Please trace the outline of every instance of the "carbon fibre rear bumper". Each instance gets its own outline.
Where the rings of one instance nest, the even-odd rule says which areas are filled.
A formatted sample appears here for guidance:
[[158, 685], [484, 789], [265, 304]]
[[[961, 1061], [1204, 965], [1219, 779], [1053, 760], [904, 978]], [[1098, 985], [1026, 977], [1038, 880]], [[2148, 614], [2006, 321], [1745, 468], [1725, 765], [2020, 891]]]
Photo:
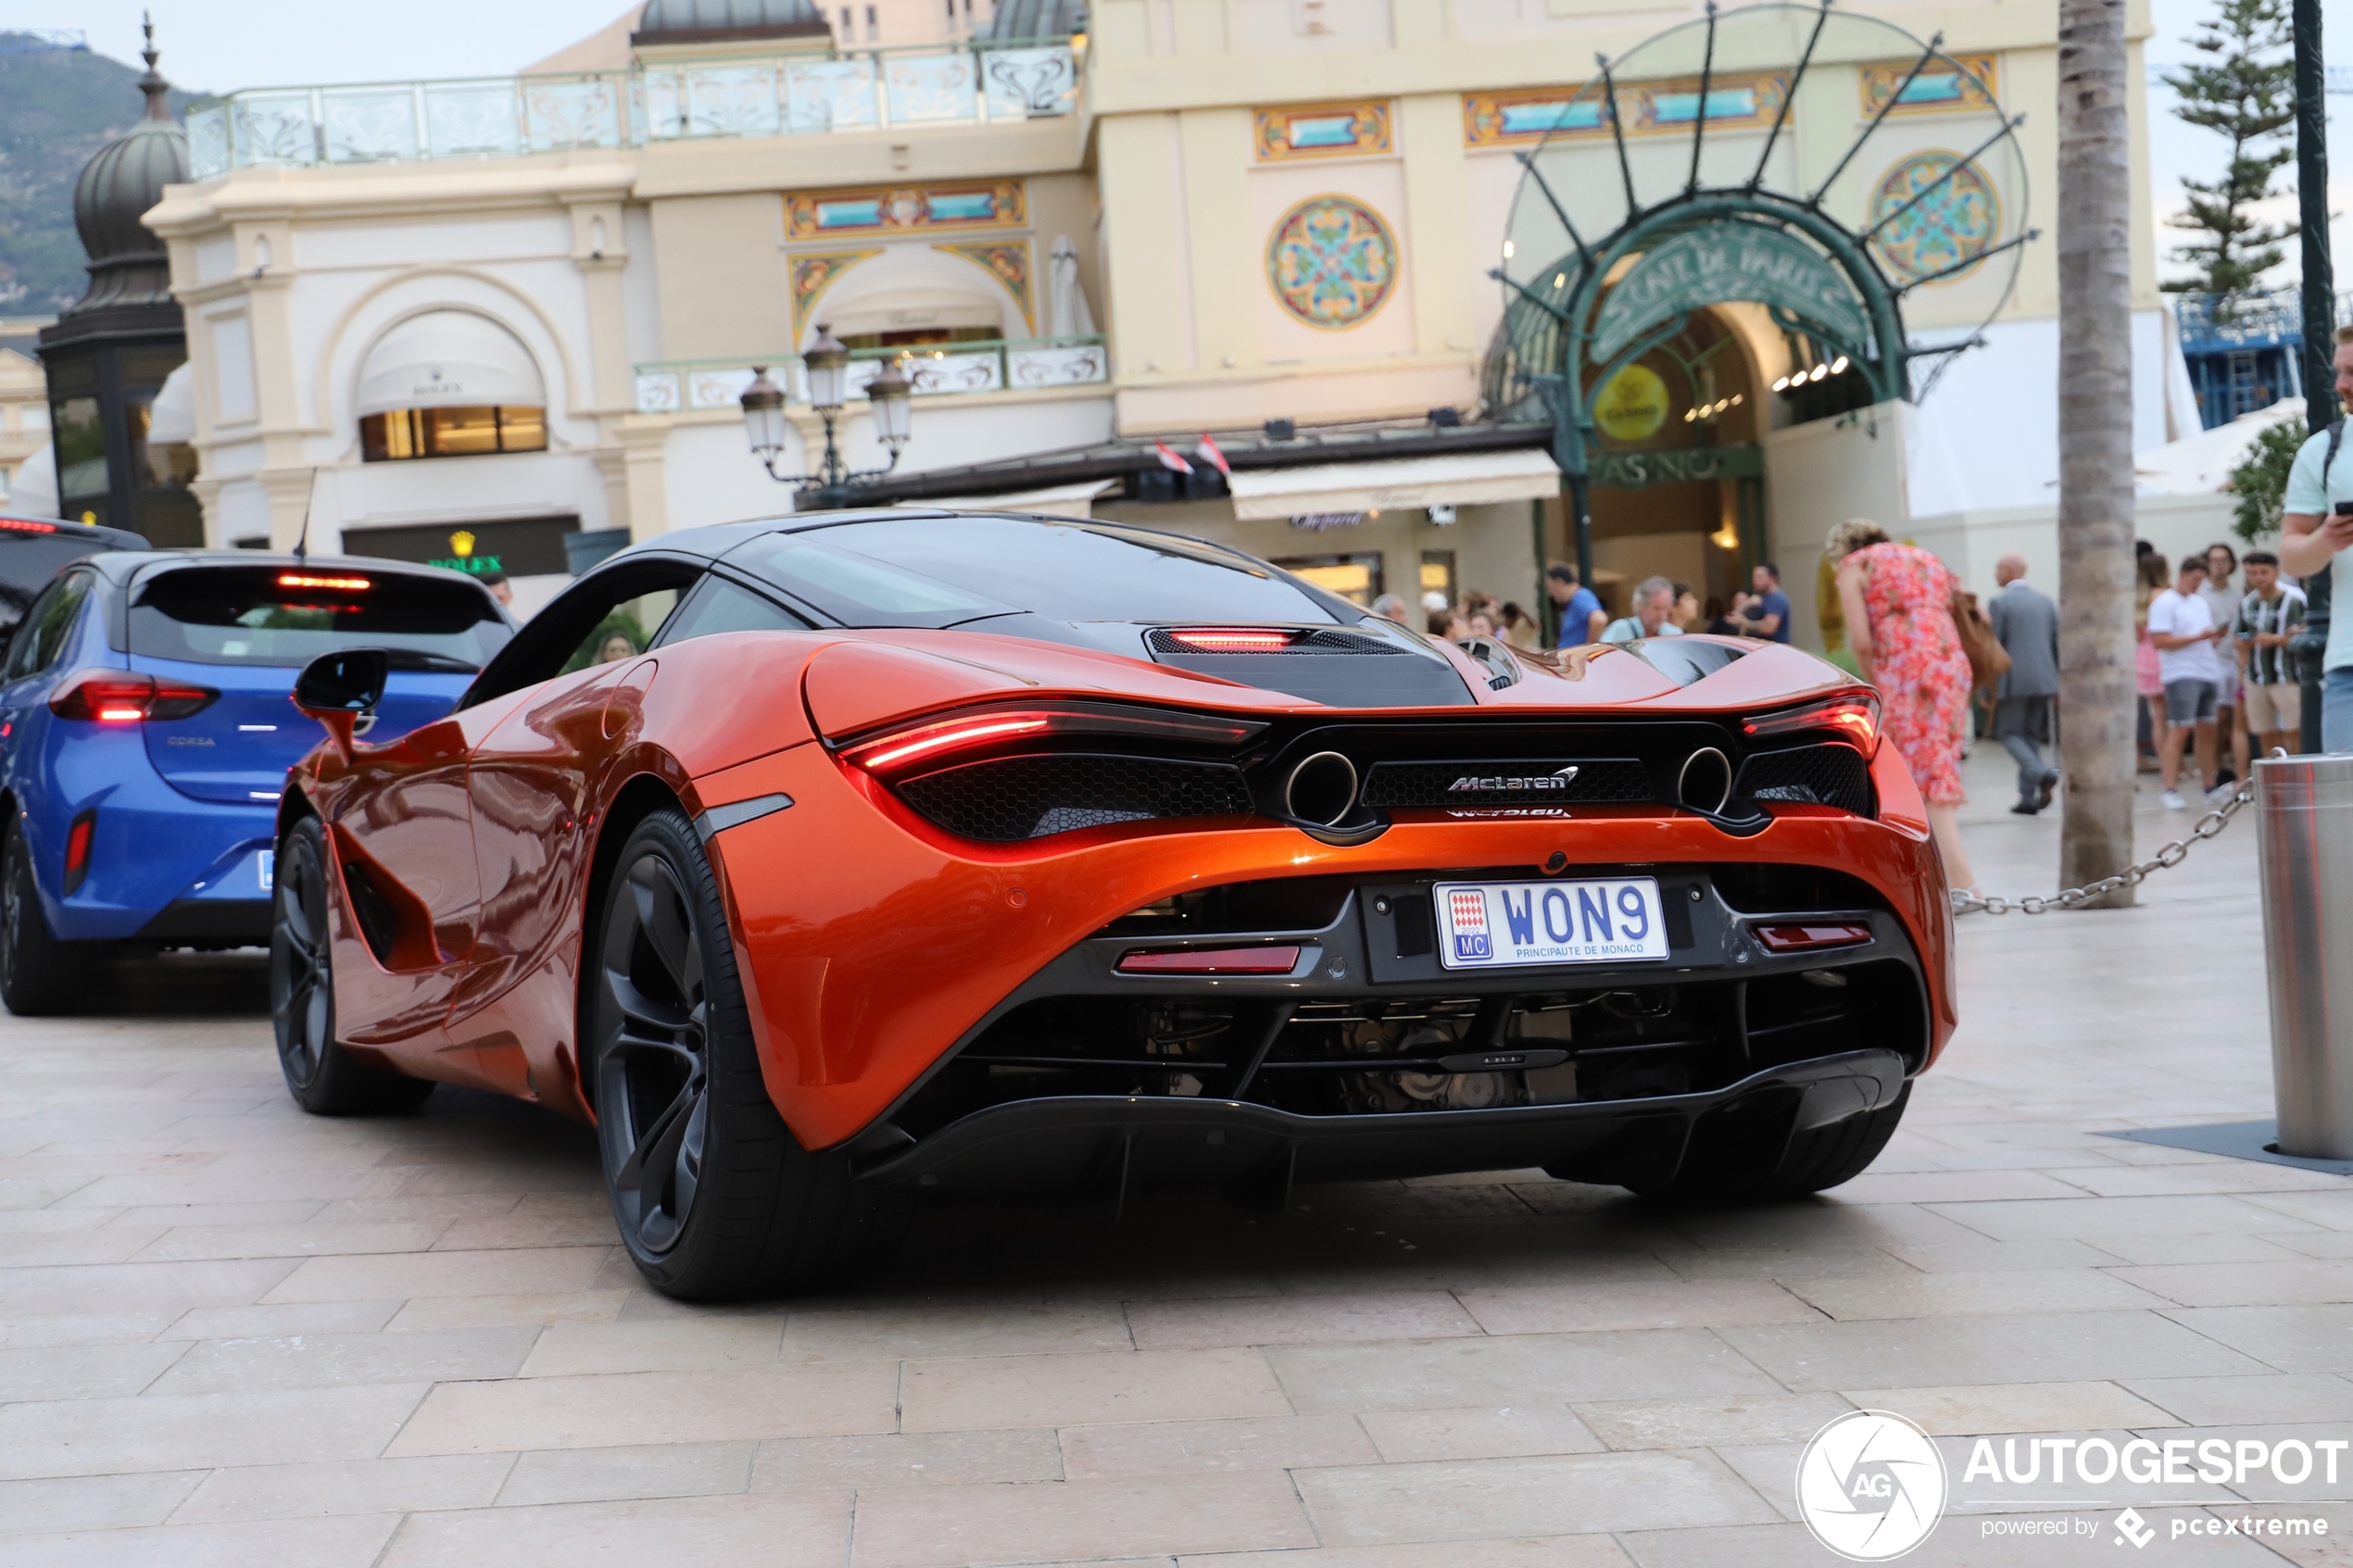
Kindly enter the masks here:
[[1769, 1173], [1793, 1135], [1888, 1106], [1900, 1095], [1906, 1076], [1904, 1059], [1893, 1049], [1867, 1049], [1774, 1066], [1716, 1090], [1680, 1095], [1547, 1105], [1395, 1114], [1309, 1116], [1237, 1101], [1151, 1097], [1074, 1096], [1025, 1100], [977, 1110], [911, 1146], [868, 1149], [858, 1179], [960, 1196], [1012, 1196], [1100, 1191], [1115, 1196], [1146, 1185], [1223, 1190], [1239, 1200], [1279, 1207], [1294, 1182], [1378, 1179], [1536, 1166], [1580, 1182], [1655, 1185], [1671, 1181], [1694, 1152]]

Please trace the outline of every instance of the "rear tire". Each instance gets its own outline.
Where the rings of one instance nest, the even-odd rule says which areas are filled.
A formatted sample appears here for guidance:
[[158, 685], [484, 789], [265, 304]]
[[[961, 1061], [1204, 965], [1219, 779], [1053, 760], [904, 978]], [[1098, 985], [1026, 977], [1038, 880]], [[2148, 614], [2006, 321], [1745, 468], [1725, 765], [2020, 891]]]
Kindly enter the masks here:
[[11, 822], [0, 850], [0, 999], [11, 1013], [25, 1018], [69, 1013], [84, 992], [98, 955], [98, 944], [62, 941], [51, 935], [39, 899], [31, 855], [20, 823]]
[[685, 815], [664, 809], [641, 821], [623, 844], [589, 934], [584, 1035], [604, 1168], [620, 1235], [642, 1276], [665, 1296], [716, 1301], [823, 1288], [856, 1273], [888, 1229], [889, 1199], [854, 1184], [844, 1154], [806, 1150], [787, 1128], [766, 1091], [714, 872]]
[[365, 1065], [335, 1040], [326, 850], [323, 830], [317, 818], [305, 816], [287, 831], [277, 850], [270, 976], [272, 1021], [282, 1069], [292, 1098], [306, 1110], [317, 1115], [354, 1115], [412, 1110], [434, 1092], [435, 1083]]
[[1787, 1201], [1835, 1187], [1861, 1173], [1886, 1147], [1903, 1116], [1912, 1085], [1907, 1080], [1889, 1105], [1793, 1135], [1777, 1169], [1762, 1178], [1731, 1176], [1716, 1170], [1687, 1170], [1669, 1184], [1628, 1184], [1629, 1189], [1648, 1198], [1710, 1203], [1760, 1203]]

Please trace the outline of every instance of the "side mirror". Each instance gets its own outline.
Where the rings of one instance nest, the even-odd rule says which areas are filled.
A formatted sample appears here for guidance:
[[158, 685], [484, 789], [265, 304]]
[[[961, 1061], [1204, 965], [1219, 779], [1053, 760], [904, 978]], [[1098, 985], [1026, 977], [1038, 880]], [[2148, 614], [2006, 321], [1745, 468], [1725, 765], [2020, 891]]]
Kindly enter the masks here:
[[346, 649], [319, 657], [304, 668], [295, 683], [292, 699], [299, 710], [323, 723], [339, 757], [347, 766], [353, 759], [352, 740], [357, 718], [373, 709], [383, 697], [388, 679], [389, 659], [384, 649]]

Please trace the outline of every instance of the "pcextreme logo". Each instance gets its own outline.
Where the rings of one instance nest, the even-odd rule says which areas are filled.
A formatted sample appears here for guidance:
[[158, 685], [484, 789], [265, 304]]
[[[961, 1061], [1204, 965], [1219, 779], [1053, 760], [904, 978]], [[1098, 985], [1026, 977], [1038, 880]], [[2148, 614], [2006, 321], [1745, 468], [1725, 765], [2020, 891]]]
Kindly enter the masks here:
[[1887, 1562], [1909, 1552], [1932, 1532], [1947, 1502], [1948, 1478], [1943, 1457], [1928, 1435], [1911, 1421], [1890, 1412], [1866, 1410], [1841, 1416], [1822, 1427], [1807, 1444], [1797, 1469], [1797, 1501], [1804, 1520], [1821, 1545], [1850, 1562]]

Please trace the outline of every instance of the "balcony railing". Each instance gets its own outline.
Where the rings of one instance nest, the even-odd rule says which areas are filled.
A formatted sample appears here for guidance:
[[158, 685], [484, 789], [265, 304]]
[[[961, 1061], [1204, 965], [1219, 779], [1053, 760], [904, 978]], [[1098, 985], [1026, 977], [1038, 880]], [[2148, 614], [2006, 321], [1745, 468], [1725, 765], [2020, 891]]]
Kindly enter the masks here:
[[975, 45], [652, 65], [617, 71], [528, 77], [247, 90], [204, 102], [187, 113], [193, 177], [201, 182], [244, 167], [301, 167], [483, 157], [698, 139], [808, 135], [942, 125], [1014, 122], [1071, 114], [1077, 97], [1076, 63], [1067, 39], [998, 47]]
[[[2300, 290], [2293, 285], [2270, 291], [2232, 294], [2185, 294], [2175, 296], [2182, 345], [2186, 353], [2290, 346], [2302, 342], [2302, 305]], [[2353, 292], [2336, 296], [2336, 320], [2341, 323], [2353, 319]]]
[[[1096, 335], [1054, 338], [958, 342], [931, 346], [860, 349], [851, 351], [850, 383], [860, 390], [888, 362], [898, 360], [916, 396], [997, 392], [1107, 383], [1108, 357], [1104, 337]], [[755, 375], [754, 365], [764, 365], [794, 402], [806, 401], [804, 370], [797, 355], [779, 352], [771, 356], [643, 363], [634, 366], [636, 407], [640, 413], [658, 414], [712, 409], [734, 410]]]

